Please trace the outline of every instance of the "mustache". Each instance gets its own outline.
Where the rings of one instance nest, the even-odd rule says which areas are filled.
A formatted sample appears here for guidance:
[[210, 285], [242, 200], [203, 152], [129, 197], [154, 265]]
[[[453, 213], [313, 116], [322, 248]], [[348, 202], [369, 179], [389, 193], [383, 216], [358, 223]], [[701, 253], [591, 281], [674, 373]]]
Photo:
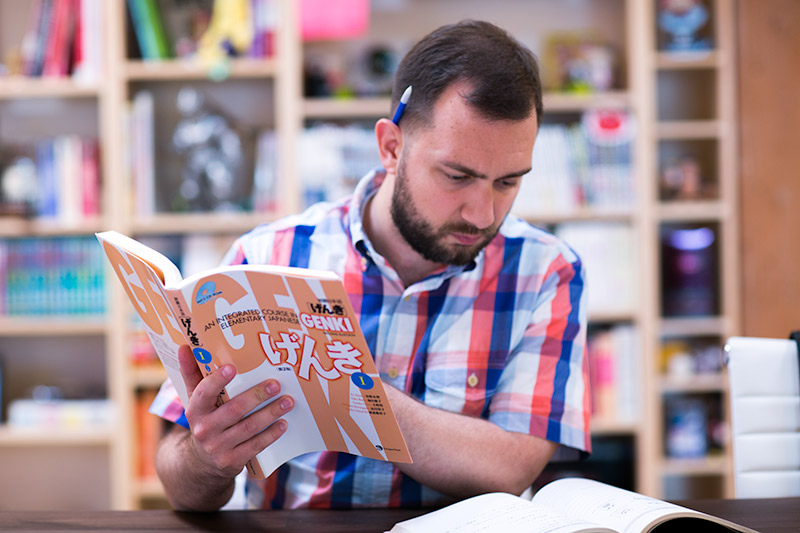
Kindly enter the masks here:
[[449, 224], [442, 227], [440, 231], [443, 233], [456, 233], [473, 236], [487, 235], [492, 233], [492, 227], [484, 229], [481, 229], [469, 223], [456, 223], [454, 224]]

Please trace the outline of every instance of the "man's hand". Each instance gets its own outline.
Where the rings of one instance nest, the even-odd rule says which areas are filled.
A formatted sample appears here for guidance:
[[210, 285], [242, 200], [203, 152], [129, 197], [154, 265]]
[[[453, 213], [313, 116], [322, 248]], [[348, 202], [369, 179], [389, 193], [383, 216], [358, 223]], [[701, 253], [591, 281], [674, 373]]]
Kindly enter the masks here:
[[195, 362], [189, 346], [182, 346], [179, 351], [181, 373], [187, 386], [190, 401], [184, 410], [191, 432], [178, 426], [162, 440], [156, 459], [156, 467], [170, 502], [176, 509], [207, 510], [217, 509], [226, 503], [233, 491], [234, 479], [248, 461], [279, 438], [287, 430], [287, 421], [280, 418], [294, 407], [294, 400], [288, 396], [281, 397], [261, 408], [256, 408], [280, 394], [280, 384], [274, 380], [268, 380], [253, 387], [220, 406], [216, 405], [219, 393], [235, 377], [235, 367], [226, 365], [204, 378]]

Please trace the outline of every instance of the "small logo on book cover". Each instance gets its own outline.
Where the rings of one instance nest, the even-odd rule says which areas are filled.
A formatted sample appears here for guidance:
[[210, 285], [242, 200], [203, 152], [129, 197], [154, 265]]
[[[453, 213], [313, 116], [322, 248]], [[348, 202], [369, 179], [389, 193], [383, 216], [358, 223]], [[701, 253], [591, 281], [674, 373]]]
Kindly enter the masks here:
[[217, 296], [221, 295], [222, 292], [216, 290], [216, 284], [212, 281], [208, 281], [200, 287], [196, 296], [196, 304], [202, 304], [206, 303]]

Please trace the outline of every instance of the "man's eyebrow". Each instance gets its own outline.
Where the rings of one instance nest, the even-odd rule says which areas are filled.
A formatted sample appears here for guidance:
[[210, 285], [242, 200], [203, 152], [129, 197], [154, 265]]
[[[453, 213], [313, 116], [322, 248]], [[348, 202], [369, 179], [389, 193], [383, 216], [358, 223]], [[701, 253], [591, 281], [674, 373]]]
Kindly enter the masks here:
[[[443, 164], [450, 169], [455, 170], [469, 176], [484, 179], [488, 179], [487, 175], [455, 162], [446, 161]], [[531, 167], [501, 176], [496, 179], [504, 179], [521, 177], [531, 171]]]

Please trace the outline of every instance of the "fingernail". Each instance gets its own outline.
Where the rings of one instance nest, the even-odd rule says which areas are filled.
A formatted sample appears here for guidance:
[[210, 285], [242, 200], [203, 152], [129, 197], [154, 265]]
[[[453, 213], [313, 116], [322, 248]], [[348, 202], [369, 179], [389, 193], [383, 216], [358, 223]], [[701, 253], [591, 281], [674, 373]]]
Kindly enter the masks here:
[[293, 400], [289, 397], [284, 397], [281, 401], [280, 405], [282, 409], [287, 410], [291, 409], [293, 405]]
[[223, 365], [220, 370], [223, 376], [227, 378], [231, 378], [234, 374], [234, 368], [230, 365]]
[[279, 385], [277, 382], [273, 381], [269, 381], [266, 385], [266, 390], [270, 395], [274, 395], [278, 393], [280, 389]]

